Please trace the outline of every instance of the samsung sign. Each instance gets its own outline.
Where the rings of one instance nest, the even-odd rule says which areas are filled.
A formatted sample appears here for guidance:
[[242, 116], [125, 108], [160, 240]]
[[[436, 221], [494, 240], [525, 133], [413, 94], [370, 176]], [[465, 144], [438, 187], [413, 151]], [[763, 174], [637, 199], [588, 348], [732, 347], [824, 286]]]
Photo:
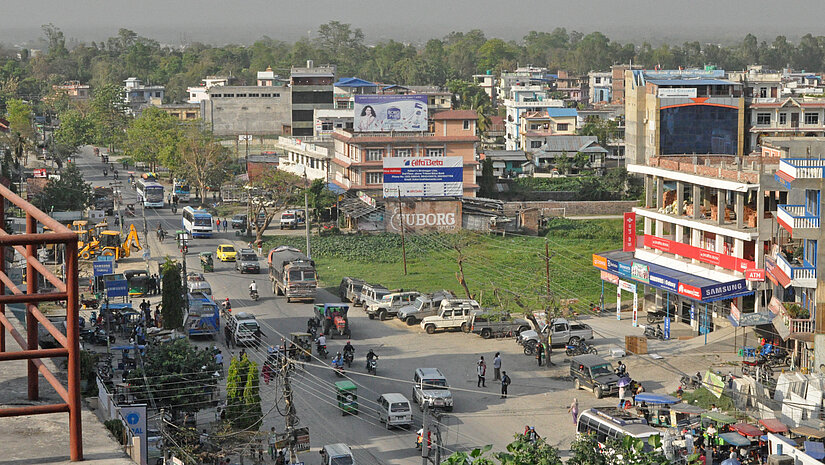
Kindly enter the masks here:
[[701, 290], [701, 296], [702, 300], [719, 300], [748, 291], [745, 279], [731, 282], [702, 287]]
[[654, 285], [660, 288], [676, 292], [678, 288], [678, 280], [673, 279], [664, 275], [659, 274], [654, 272], [649, 272], [649, 282]]

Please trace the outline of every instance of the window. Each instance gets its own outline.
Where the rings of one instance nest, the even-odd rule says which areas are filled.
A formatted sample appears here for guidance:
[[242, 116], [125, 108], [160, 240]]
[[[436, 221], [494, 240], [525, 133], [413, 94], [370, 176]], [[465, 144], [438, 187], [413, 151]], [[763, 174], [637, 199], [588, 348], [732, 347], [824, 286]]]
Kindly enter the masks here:
[[379, 149], [369, 149], [367, 152], [366, 161], [381, 161], [383, 156], [383, 150]]
[[463, 123], [463, 129], [465, 130], [469, 130], [471, 127], [471, 120], [464, 120]]
[[532, 140], [534, 141], [530, 141], [530, 148], [533, 149], [537, 149], [541, 147], [542, 145], [542, 141], [540, 140]]
[[430, 148], [426, 149], [426, 156], [431, 157], [443, 157], [444, 155], [444, 149], [442, 148]]
[[395, 157], [410, 157], [411, 155], [411, 149], [407, 148], [402, 148], [404, 149], [396, 149], [395, 152]]
[[321, 129], [324, 131], [332, 131], [333, 129], [333, 123], [328, 121], [325, 121], [321, 123]]
[[238, 99], [239, 98], [243, 98], [247, 97], [247, 94], [237, 94]]
[[600, 84], [601, 82], [601, 77], [595, 77], [595, 84]]
[[370, 185], [371, 184], [381, 184], [382, 182], [382, 172], [367, 172], [366, 175], [366, 184]]
[[569, 126], [568, 123], [558, 123], [556, 126], [557, 131], [567, 131]]
[[[542, 125], [536, 124], [530, 124], [530, 130], [536, 130], [540, 129], [540, 126]], [[465, 129], [467, 129], [466, 126]]]
[[759, 125], [770, 125], [771, 121], [771, 114], [769, 113], [757, 113], [756, 118], [756, 124]]
[[814, 125], [819, 124], [819, 114], [817, 113], [810, 113], [806, 112], [805, 114], [804, 112], [804, 120], [805, 124], [810, 125]]
[[767, 96], [767, 88], [763, 87], [761, 89], [760, 87], [759, 97], [762, 98], [766, 98]]
[[787, 113], [780, 113], [779, 116], [779, 125], [785, 125], [787, 122]]

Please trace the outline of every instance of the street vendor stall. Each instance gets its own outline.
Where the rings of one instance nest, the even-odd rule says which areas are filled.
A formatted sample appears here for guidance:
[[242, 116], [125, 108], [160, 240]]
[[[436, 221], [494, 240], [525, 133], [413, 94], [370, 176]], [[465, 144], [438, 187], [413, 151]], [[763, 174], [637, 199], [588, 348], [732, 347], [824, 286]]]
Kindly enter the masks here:
[[670, 406], [670, 421], [672, 426], [676, 426], [682, 429], [689, 429], [698, 427], [700, 420], [700, 415], [706, 411], [706, 410], [696, 405], [681, 403]]
[[746, 423], [737, 423], [731, 426], [732, 430], [747, 438], [752, 438], [749, 440], [755, 440], [764, 434], [761, 429], [753, 425]]
[[681, 400], [675, 397], [669, 395], [643, 392], [635, 395], [634, 404], [639, 411], [648, 421], [651, 426], [658, 426], [667, 427], [672, 426], [670, 423], [670, 407], [681, 402]]
[[787, 426], [777, 419], [760, 419], [759, 422], [767, 431], [771, 433], [782, 434], [787, 433], [789, 430]]
[[751, 441], [738, 433], [734, 432], [729, 432], [725, 433], [722, 433], [718, 435], [720, 441], [720, 445], [728, 445], [736, 447], [745, 448], [751, 446]]

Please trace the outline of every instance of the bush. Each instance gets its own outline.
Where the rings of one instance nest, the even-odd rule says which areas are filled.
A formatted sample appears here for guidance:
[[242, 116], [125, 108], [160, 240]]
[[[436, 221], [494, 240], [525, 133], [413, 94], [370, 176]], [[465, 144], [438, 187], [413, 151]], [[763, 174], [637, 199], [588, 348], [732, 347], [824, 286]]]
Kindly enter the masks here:
[[118, 441], [123, 446], [125, 438], [124, 435], [125, 429], [122, 421], [118, 419], [104, 421], [104, 425]]

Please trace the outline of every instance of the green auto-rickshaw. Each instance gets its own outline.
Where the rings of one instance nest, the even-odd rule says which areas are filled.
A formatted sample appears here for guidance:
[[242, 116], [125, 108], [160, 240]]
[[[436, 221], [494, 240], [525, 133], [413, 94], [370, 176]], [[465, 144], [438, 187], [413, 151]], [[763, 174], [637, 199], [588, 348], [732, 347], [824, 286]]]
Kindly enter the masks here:
[[201, 252], [199, 255], [202, 268], [203, 272], [214, 272], [214, 266], [213, 261], [212, 252]]
[[358, 415], [357, 387], [352, 381], [346, 380], [337, 382], [335, 384], [337, 392], [337, 396], [338, 408], [342, 410], [342, 415], [351, 414]]

